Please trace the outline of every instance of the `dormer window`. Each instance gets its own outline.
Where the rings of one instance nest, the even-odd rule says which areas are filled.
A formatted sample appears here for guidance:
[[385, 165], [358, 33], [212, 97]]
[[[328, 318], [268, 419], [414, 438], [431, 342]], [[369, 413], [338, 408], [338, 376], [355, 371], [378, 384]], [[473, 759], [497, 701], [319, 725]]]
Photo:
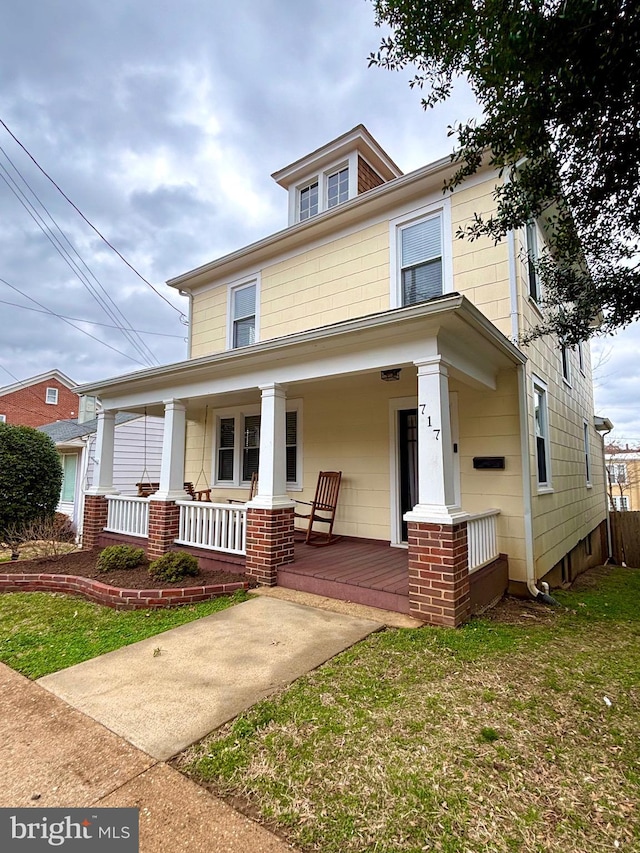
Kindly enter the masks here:
[[294, 225], [336, 208], [358, 196], [402, 175], [403, 174], [363, 126], [359, 125], [350, 131], [272, 175], [279, 185], [286, 189], [289, 195], [289, 225]]
[[330, 208], [349, 199], [349, 169], [346, 167], [328, 176], [327, 181], [327, 207]]
[[299, 199], [299, 220], [302, 221], [318, 213], [318, 181], [315, 182], [300, 190]]

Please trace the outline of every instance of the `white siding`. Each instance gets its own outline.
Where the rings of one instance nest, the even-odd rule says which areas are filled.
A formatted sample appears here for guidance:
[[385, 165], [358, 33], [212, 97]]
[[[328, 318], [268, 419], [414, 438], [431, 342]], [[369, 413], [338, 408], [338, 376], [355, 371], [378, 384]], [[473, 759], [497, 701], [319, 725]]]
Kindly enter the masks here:
[[[158, 481], [160, 477], [163, 429], [164, 419], [155, 417], [141, 417], [115, 427], [114, 468], [113, 486], [121, 494], [137, 494], [136, 483], [142, 480]], [[90, 439], [88, 468], [84, 486], [89, 488], [93, 480], [95, 445], [95, 433]], [[145, 436], [145, 420], [146, 422], [146, 439]]]

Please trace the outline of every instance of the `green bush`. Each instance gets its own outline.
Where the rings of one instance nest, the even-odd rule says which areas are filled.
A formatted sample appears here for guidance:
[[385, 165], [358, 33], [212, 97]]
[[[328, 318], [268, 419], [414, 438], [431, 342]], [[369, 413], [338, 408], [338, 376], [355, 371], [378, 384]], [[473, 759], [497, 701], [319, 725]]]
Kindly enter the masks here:
[[53, 442], [46, 434], [29, 427], [0, 423], [0, 543], [11, 538], [11, 531], [17, 530], [34, 522], [52, 518], [59, 500], [62, 481], [62, 468], [60, 458]]
[[103, 549], [97, 560], [97, 567], [99, 571], [104, 572], [134, 568], [140, 565], [145, 559], [145, 553], [143, 549], [128, 545], [113, 545]]
[[174, 551], [165, 554], [151, 563], [149, 568], [149, 572], [152, 577], [169, 582], [173, 582], [178, 581], [185, 577], [198, 575], [199, 571], [198, 560], [194, 556], [182, 551]]

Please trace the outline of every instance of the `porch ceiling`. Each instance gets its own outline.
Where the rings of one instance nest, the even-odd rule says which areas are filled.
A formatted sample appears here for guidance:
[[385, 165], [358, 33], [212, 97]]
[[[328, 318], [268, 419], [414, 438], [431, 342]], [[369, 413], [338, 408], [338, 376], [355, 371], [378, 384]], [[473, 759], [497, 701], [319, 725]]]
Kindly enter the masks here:
[[149, 414], [162, 413], [162, 401], [173, 398], [192, 401], [219, 396], [254, 394], [258, 386], [278, 383], [289, 386], [342, 375], [369, 373], [392, 367], [402, 367], [439, 356], [450, 366], [450, 375], [463, 382], [482, 388], [495, 389], [497, 371], [525, 361], [524, 355], [514, 346], [463, 296], [451, 294], [437, 300], [323, 327], [239, 349], [143, 371], [80, 387], [78, 392], [99, 395], [106, 410], [139, 410], [146, 406]]

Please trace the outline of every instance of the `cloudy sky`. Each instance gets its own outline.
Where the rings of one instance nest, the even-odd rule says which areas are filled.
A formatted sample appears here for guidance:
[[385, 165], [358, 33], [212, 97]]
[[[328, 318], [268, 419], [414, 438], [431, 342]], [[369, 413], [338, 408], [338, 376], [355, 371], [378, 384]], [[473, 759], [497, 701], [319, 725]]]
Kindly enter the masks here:
[[[186, 329], [180, 316], [186, 305], [163, 281], [286, 226], [287, 196], [269, 174], [360, 123], [364, 123], [405, 173], [451, 151], [446, 126], [478, 114], [472, 96], [461, 86], [454, 99], [426, 115], [407, 83], [409, 76], [367, 67], [367, 54], [376, 49], [381, 35], [368, 0], [113, 0], [24, 0], [4, 5], [0, 42], [0, 119], [101, 234], [169, 301], [164, 301], [117, 257], [56, 189], [4, 127], [0, 129], [0, 387], [56, 367], [79, 383], [184, 358]], [[638, 328], [597, 345], [597, 409], [615, 421], [617, 437], [640, 442]], [[137, 332], [126, 335], [112, 326], [124, 323]]]

